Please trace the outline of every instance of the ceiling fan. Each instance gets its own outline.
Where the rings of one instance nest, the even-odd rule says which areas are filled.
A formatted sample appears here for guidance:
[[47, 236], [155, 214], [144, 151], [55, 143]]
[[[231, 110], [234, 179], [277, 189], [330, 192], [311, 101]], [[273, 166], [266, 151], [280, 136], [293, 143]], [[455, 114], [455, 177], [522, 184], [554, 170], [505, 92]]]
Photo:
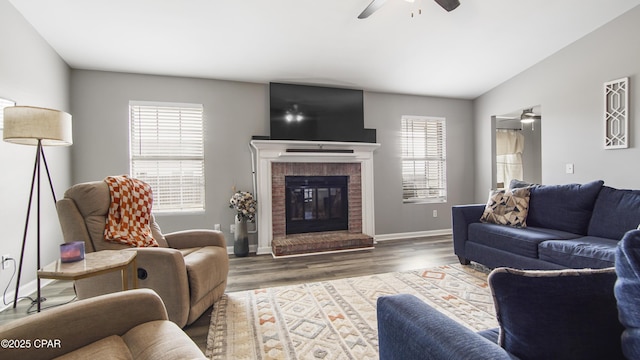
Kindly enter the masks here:
[[[371, 15], [386, 3], [386, 0], [372, 0], [371, 2], [358, 17], [358, 19], [365, 19]], [[447, 11], [449, 12], [457, 8], [460, 4], [459, 0], [433, 0], [438, 4]], [[406, 0], [410, 2], [413, 2], [413, 0]]]
[[536, 120], [541, 120], [542, 116], [539, 114], [535, 113], [533, 108], [527, 108], [529, 109], [524, 109], [520, 115], [498, 115], [494, 117], [499, 121], [512, 120], [519, 120], [524, 123], [528, 123], [532, 122]]

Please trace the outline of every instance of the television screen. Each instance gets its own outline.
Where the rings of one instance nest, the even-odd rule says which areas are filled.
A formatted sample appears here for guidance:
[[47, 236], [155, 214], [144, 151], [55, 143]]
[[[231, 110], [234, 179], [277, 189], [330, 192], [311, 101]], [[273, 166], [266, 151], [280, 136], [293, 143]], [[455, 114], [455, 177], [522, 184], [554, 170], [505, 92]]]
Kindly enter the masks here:
[[270, 115], [271, 139], [278, 140], [338, 141], [375, 142], [375, 130], [364, 129], [363, 96], [363, 90], [276, 83], [270, 83]]

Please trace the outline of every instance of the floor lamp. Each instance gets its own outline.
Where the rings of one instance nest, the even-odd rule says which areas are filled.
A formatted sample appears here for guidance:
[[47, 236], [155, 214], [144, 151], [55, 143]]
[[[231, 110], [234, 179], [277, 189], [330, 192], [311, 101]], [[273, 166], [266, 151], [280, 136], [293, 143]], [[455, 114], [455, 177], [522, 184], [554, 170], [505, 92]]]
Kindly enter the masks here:
[[[40, 185], [41, 163], [44, 166], [55, 205], [56, 199], [54, 190], [44, 152], [43, 146], [68, 146], [72, 144], [72, 128], [71, 115], [61, 111], [43, 108], [24, 106], [13, 106], [4, 109], [4, 127], [3, 140], [12, 143], [36, 146], [36, 154], [26, 218], [17, 279], [14, 297], [13, 309], [17, 304], [18, 296], [30, 217], [31, 207], [34, 193], [36, 189], [37, 229], [37, 269], [41, 269], [40, 252]], [[39, 277], [37, 277], [37, 309], [39, 313], [41, 306], [41, 290]]]

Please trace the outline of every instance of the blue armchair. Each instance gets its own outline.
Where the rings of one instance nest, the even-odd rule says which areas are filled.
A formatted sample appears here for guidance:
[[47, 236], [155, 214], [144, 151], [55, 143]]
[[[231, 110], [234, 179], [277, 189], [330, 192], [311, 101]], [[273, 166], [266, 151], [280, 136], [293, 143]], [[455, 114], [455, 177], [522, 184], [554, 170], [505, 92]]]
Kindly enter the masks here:
[[476, 333], [444, 315], [414, 296], [406, 294], [383, 296], [377, 299], [379, 351], [380, 360], [427, 360], [446, 359], [467, 360], [490, 359], [498, 360], [516, 359], [496, 344], [497, 336], [497, 330], [490, 330], [480, 333]]
[[637, 359], [640, 354], [640, 305], [637, 300], [640, 295], [640, 229], [627, 232], [616, 248], [616, 268], [530, 271], [505, 268], [495, 269], [489, 276], [488, 282], [492, 289], [500, 329], [491, 329], [476, 333], [451, 319], [412, 295], [404, 294], [379, 297], [377, 304], [379, 348], [380, 360], [443, 359], [547, 359], [551, 358], [578, 359]]

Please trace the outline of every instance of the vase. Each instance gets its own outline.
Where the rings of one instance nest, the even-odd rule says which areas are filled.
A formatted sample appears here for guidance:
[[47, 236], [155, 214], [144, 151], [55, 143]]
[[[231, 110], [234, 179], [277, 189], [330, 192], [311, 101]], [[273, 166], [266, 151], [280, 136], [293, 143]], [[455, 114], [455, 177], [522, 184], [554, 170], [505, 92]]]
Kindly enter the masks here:
[[242, 217], [235, 216], [234, 248], [234, 255], [238, 257], [245, 257], [249, 254], [248, 235], [247, 221], [246, 218]]

